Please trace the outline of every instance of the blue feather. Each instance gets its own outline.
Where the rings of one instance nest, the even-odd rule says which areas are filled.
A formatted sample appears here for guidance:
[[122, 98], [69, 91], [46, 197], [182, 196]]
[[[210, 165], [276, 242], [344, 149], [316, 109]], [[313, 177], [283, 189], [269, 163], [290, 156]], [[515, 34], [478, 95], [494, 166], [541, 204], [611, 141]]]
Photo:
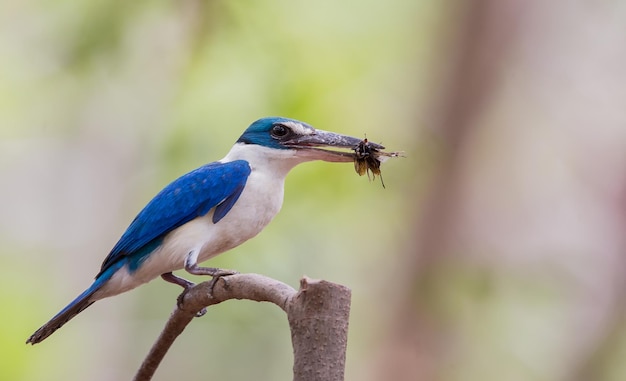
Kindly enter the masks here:
[[148, 257], [152, 252], [160, 246], [163, 241], [162, 236], [154, 239], [146, 244], [140, 249], [132, 254], [125, 257], [126, 261], [118, 260], [117, 264], [118, 263], [124, 262], [128, 264], [128, 269], [131, 274], [138, 270], [141, 265]]
[[213, 223], [217, 223], [229, 212], [236, 202], [240, 196], [244, 189], [245, 183], [243, 183], [233, 191], [233, 193], [224, 200], [218, 205], [216, 206], [214, 214], [212, 218]]
[[213, 222], [216, 223], [228, 213], [239, 197], [246, 183], [251, 170], [247, 161], [238, 160], [225, 163], [216, 162], [208, 164], [182, 176], [168, 185], [160, 192], [141, 210], [105, 259], [97, 278], [112, 266], [123, 258], [129, 257], [135, 268], [155, 249], [159, 246], [164, 236], [173, 230], [198, 217], [206, 215], [209, 211], [217, 206]]
[[303, 128], [314, 130], [314, 128], [306, 123], [295, 121], [296, 120], [280, 117], [266, 117], [256, 121], [249, 126], [240, 137], [237, 142], [247, 144], [254, 144], [275, 149], [289, 149], [292, 148], [284, 145], [278, 140], [272, 137], [269, 132], [272, 127], [277, 124], [291, 122], [297, 122]]
[[113, 275], [117, 271], [124, 265], [124, 262], [117, 262], [99, 275], [95, 280], [91, 286], [77, 297], [51, 319], [34, 333], [26, 342], [34, 344], [41, 342], [78, 314], [95, 302], [91, 298]]
[[152, 199], [133, 221], [106, 258], [93, 284], [70, 303], [31, 336], [27, 342], [34, 344], [42, 341], [79, 313], [94, 303], [92, 296], [120, 269], [126, 265], [131, 273], [137, 270], [143, 262], [154, 250], [160, 246], [165, 235], [183, 224], [208, 213], [212, 208], [217, 208], [212, 222], [217, 223], [231, 210], [244, 188], [251, 170], [247, 161], [239, 160], [226, 163], [215, 162], [199, 168], [179, 178], [167, 186]]

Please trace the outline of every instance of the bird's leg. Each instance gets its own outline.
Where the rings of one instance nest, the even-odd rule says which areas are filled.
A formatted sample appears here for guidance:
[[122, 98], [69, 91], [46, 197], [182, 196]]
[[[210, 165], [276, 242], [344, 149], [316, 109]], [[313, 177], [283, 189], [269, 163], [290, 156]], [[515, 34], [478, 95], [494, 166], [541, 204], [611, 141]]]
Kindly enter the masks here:
[[[184, 291], [178, 296], [177, 301], [177, 306], [180, 308], [182, 304], [183, 297], [189, 289], [196, 285], [192, 282], [177, 276], [170, 272], [167, 273], [161, 274], [161, 278], [166, 281], [171, 283], [176, 284], [184, 288]], [[200, 317], [207, 313], [206, 308], [202, 308], [196, 315], [196, 317]]]
[[196, 285], [194, 283], [183, 278], [179, 277], [170, 272], [167, 273], [161, 274], [161, 278], [166, 281], [171, 283], [176, 284], [182, 287], [186, 290]]
[[[196, 275], [208, 275], [213, 277], [209, 285], [209, 291], [211, 294], [216, 282], [220, 277], [230, 275], [236, 274], [236, 271], [221, 269], [217, 268], [201, 267], [197, 266], [197, 259], [200, 252], [196, 250], [190, 251], [185, 259], [184, 266], [185, 270], [191, 274]], [[195, 284], [183, 278], [176, 276], [171, 272], [161, 274], [162, 279], [168, 282], [176, 284], [184, 288], [184, 290], [177, 299], [177, 304], [180, 309], [181, 307], [184, 296]], [[206, 312], [206, 308], [202, 308], [197, 314], [197, 317], [203, 316]]]
[[237, 271], [216, 268], [206, 267], [199, 267], [197, 263], [198, 251], [192, 251], [187, 255], [184, 266], [185, 270], [191, 274], [196, 275], [208, 275], [212, 277], [212, 279], [209, 285], [209, 292], [212, 294], [213, 289], [217, 281], [220, 277], [237, 274]]

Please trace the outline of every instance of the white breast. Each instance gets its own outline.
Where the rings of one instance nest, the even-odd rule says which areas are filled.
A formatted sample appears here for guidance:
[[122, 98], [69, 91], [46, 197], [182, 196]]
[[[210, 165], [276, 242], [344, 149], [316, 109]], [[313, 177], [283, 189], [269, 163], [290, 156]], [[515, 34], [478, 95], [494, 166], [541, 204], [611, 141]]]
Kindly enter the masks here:
[[191, 251], [198, 251], [198, 264], [235, 247], [260, 233], [279, 211], [283, 201], [285, 177], [289, 170], [301, 161], [290, 150], [276, 150], [258, 146], [236, 144], [228, 155], [220, 161], [225, 162], [241, 159], [248, 161], [252, 170], [242, 194], [229, 212], [216, 224], [212, 222], [213, 210], [203, 217], [191, 221], [169, 233], [165, 238], [162, 245], [149, 256], [136, 272], [130, 274], [125, 266], [119, 270], [96, 295], [98, 299], [118, 294], [136, 287], [166, 273], [184, 268], [184, 260]]

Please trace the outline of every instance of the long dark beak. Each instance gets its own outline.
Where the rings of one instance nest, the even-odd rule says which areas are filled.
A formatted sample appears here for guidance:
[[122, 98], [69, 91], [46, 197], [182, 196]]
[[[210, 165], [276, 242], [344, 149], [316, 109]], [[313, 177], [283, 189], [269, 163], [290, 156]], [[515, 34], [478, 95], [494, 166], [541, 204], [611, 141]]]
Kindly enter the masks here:
[[[353, 150], [364, 140], [362, 139], [317, 129], [311, 134], [297, 136], [290, 140], [282, 142], [284, 145], [299, 149], [302, 151], [301, 157], [305, 155], [315, 159], [336, 162], [349, 162], [354, 160], [355, 154]], [[351, 151], [334, 151], [321, 148], [322, 147], [347, 149]], [[370, 146], [380, 150], [385, 148], [381, 145], [369, 142]]]

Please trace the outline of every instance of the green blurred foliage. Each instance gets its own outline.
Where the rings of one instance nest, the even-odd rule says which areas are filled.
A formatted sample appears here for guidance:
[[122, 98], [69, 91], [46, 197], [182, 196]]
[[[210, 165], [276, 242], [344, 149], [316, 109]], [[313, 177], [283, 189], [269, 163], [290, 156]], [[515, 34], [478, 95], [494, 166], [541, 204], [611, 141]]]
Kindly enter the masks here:
[[[296, 286], [302, 274], [344, 284], [353, 289], [346, 380], [372, 380], [407, 356], [431, 380], [623, 380], [626, 376], [623, 359], [626, 348], [618, 236], [624, 220], [615, 209], [622, 197], [616, 166], [622, 155], [623, 112], [615, 112], [625, 93], [604, 90], [622, 82], [604, 73], [622, 73], [620, 51], [624, 11], [616, 2], [604, 4], [492, 2], [457, 3], [407, 0], [344, 2], [328, 1], [80, 1], [8, 0], [0, 3], [0, 264], [4, 271], [0, 279], [0, 380], [130, 379], [161, 330], [181, 290], [158, 280], [120, 296], [97, 302], [41, 345], [24, 346], [26, 337], [90, 284], [106, 254], [142, 206], [168, 182], [193, 168], [223, 157], [244, 129], [260, 116], [279, 115], [299, 119], [323, 129], [367, 138], [406, 153], [406, 158], [389, 160], [382, 168], [386, 186], [356, 175], [350, 164], [310, 163], [295, 168], [287, 180], [283, 210], [260, 236], [208, 262], [212, 266], [264, 274]], [[273, 305], [239, 301], [219, 304], [189, 326], [160, 367], [154, 379], [291, 380], [291, 346], [285, 314]], [[464, 58], [462, 18], [466, 14], [476, 16], [474, 32], [485, 40], [474, 78], [454, 77], [454, 66]], [[492, 95], [469, 94], [465, 102], [479, 110], [464, 110], [448, 92], [456, 80]], [[458, 126], [446, 126], [445, 119], [456, 111], [474, 120], [450, 119], [466, 125], [456, 143], [447, 145]], [[449, 193], [437, 210], [432, 208], [438, 192]], [[448, 175], [450, 189], [431, 186]], [[597, 16], [615, 7], [609, 20], [598, 22]], [[393, 341], [397, 337], [416, 347], [411, 349]], [[401, 313], [415, 311], [415, 324]], [[511, 45], [510, 55], [496, 56]]]
[[[262, 116], [281, 115], [304, 120], [320, 128], [382, 141], [391, 149], [408, 151], [408, 159], [393, 160], [383, 166], [387, 189], [356, 175], [351, 166], [314, 163], [295, 169], [288, 180], [283, 211], [263, 234], [229, 253], [211, 261], [211, 265], [265, 274], [295, 285], [302, 274], [340, 282], [355, 288], [348, 374], [355, 373], [381, 333], [380, 316], [371, 313], [372, 276], [386, 269], [411, 233], [406, 228], [414, 201], [420, 194], [429, 160], [428, 154], [417, 154], [415, 115], [419, 98], [429, 94], [419, 86], [431, 81], [431, 34], [437, 33], [439, 5], [419, 1], [397, 0], [390, 2], [216, 1], [212, 2], [40, 1], [5, 1], [0, 4], [0, 170], [5, 180], [2, 199], [0, 266], [13, 270], [0, 278], [3, 311], [0, 380], [73, 379], [108, 380], [130, 378], [165, 321], [180, 290], [158, 281], [135, 291], [95, 304], [46, 342], [33, 348], [22, 344], [31, 332], [89, 284], [107, 252], [135, 214], [165, 183], [196, 166], [221, 158], [249, 123]], [[275, 306], [233, 301], [210, 310], [206, 317], [195, 322], [168, 355], [155, 379], [196, 379], [209, 374], [224, 380], [261, 379], [291, 379], [291, 350], [286, 320]]]

